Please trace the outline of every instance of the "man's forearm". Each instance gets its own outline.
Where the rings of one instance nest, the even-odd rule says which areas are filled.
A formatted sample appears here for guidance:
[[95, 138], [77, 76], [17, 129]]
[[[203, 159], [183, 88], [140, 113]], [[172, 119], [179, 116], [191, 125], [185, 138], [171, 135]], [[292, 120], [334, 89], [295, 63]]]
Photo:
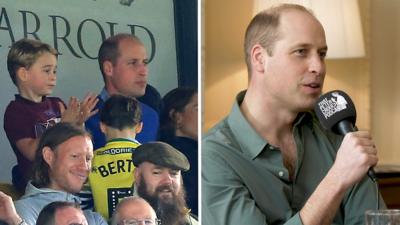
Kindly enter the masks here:
[[325, 178], [321, 182], [302, 208], [300, 212], [300, 216], [302, 221], [304, 225], [320, 225], [331, 224], [334, 217], [346, 192], [347, 188], [342, 185], [338, 182], [340, 180], [337, 174], [331, 170], [330, 170]]

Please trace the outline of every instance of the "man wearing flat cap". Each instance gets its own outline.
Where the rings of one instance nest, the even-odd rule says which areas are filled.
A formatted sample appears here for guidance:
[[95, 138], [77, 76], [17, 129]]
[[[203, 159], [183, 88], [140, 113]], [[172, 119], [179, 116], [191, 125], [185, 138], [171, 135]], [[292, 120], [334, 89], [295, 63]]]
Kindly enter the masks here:
[[187, 207], [185, 199], [185, 192], [181, 172], [190, 170], [190, 164], [184, 154], [168, 144], [163, 142], [149, 142], [138, 147], [132, 154], [132, 160], [135, 167], [134, 173], [135, 179], [134, 190], [136, 194], [148, 201], [155, 210], [158, 217], [163, 225], [198, 225], [197, 220], [192, 217], [190, 211]]

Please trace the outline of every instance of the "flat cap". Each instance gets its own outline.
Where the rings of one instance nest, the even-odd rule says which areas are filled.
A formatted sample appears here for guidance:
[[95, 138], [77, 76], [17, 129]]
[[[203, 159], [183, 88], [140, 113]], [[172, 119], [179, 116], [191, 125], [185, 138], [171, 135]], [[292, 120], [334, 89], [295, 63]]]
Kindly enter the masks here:
[[169, 168], [178, 170], [187, 171], [190, 169], [190, 165], [186, 156], [178, 150], [170, 145], [166, 143], [162, 142], [149, 142], [144, 144], [143, 144], [138, 147], [133, 151], [132, 156], [132, 160], [135, 167], [138, 167], [141, 163], [146, 161], [157, 165]]

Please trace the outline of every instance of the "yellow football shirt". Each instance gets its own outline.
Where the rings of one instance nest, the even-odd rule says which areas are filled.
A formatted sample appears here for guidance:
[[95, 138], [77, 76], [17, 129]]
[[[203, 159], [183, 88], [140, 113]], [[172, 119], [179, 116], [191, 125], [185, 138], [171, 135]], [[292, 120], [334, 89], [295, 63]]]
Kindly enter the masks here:
[[93, 196], [95, 211], [99, 212], [105, 219], [109, 219], [114, 211], [119, 200], [128, 196], [132, 196], [132, 187], [134, 180], [133, 172], [135, 167], [132, 162], [132, 154], [136, 148], [141, 144], [135, 140], [121, 139], [114, 139], [107, 142], [105, 146], [96, 150], [94, 153], [94, 157], [92, 161], [92, 170], [89, 176], [89, 181]]

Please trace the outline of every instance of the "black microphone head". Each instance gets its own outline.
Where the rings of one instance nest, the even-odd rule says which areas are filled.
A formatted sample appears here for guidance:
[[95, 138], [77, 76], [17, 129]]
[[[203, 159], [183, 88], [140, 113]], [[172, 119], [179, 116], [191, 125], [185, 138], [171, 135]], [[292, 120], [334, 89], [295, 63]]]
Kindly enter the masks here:
[[338, 128], [339, 122], [344, 121], [349, 121], [354, 127], [356, 120], [356, 110], [354, 105], [352, 101], [348, 95], [342, 91], [338, 90], [334, 90], [327, 93], [321, 96], [318, 100], [315, 105], [315, 111], [318, 118], [321, 124], [324, 128], [332, 131], [338, 134], [343, 134]]

